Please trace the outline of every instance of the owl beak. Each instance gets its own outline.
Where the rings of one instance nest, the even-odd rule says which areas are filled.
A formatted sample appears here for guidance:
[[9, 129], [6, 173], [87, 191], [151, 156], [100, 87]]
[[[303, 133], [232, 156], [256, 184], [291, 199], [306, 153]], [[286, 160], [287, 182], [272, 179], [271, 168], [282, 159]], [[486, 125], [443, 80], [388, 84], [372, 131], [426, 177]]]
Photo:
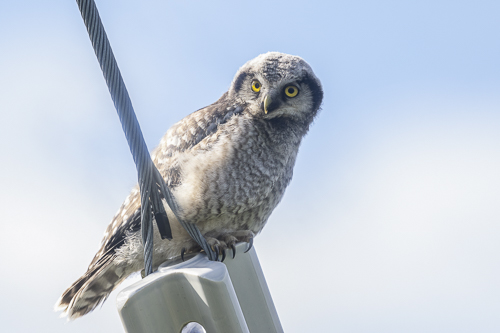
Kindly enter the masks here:
[[277, 95], [275, 91], [270, 91], [264, 98], [264, 99], [262, 103], [262, 107], [266, 115], [267, 114], [275, 110], [280, 107], [280, 100], [279, 95]]
[[266, 95], [264, 99], [263, 106], [265, 114], [269, 113], [268, 112], [268, 108], [271, 103], [272, 105], [272, 100], [270, 96], [268, 95]]

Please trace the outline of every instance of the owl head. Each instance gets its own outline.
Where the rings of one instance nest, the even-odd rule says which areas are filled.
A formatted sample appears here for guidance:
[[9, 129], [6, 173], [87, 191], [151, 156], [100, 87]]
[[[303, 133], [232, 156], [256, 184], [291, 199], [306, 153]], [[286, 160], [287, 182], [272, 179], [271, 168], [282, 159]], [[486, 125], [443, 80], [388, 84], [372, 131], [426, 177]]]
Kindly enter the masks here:
[[261, 55], [249, 61], [240, 68], [235, 76], [228, 93], [230, 98], [237, 100], [246, 104], [248, 110], [253, 116], [266, 119], [283, 118], [288, 118], [310, 123], [316, 114], [321, 104], [323, 96], [322, 86], [309, 65], [301, 57], [275, 52], [270, 52]]

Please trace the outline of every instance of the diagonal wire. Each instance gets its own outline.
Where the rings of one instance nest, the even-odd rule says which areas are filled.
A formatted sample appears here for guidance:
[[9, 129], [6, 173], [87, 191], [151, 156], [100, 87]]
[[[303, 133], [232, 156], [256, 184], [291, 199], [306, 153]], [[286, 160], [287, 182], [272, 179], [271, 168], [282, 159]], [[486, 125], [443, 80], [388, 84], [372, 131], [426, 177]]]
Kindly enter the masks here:
[[141, 196], [141, 230], [144, 247], [145, 271], [146, 276], [152, 272], [153, 240], [153, 228], [152, 221], [154, 216], [161, 234], [163, 238], [172, 238], [169, 222], [161, 200], [162, 195], [181, 225], [186, 229], [189, 234], [202, 248], [207, 254], [210, 260], [218, 260], [216, 253], [208, 244], [196, 225], [184, 222], [179, 216], [179, 208], [171, 192], [165, 183], [163, 178], [153, 163], [151, 159], [130, 99], [97, 9], [94, 0], [76, 0], [89, 35], [93, 47], [102, 71], [120, 120], [137, 169]]

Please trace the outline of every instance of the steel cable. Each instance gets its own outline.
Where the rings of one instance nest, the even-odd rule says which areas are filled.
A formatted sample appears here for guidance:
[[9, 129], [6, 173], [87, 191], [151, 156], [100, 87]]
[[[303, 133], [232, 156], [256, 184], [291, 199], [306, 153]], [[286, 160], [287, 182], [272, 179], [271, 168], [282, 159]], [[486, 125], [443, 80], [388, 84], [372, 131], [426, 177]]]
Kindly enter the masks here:
[[130, 99], [97, 9], [94, 0], [76, 0], [78, 5], [96, 55], [116, 109], [138, 172], [138, 176], [141, 198], [141, 234], [144, 247], [145, 275], [149, 275], [152, 271], [153, 265], [153, 217], [156, 221], [163, 238], [173, 239], [168, 219], [161, 200], [162, 195], [181, 225], [186, 229], [189, 234], [202, 248], [207, 254], [210, 260], [218, 260], [216, 253], [208, 244], [196, 225], [184, 222], [179, 216], [179, 209], [171, 192], [165, 183], [163, 178], [151, 159]]

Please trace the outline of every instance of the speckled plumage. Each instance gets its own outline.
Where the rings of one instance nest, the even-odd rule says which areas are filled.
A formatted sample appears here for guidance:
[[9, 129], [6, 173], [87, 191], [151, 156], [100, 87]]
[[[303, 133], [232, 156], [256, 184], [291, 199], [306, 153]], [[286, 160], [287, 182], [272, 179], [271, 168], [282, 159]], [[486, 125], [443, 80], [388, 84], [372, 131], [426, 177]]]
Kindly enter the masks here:
[[[195, 223], [206, 238], [224, 248], [237, 241], [246, 241], [261, 231], [273, 210], [281, 199], [291, 179], [299, 146], [302, 140], [319, 109], [323, 95], [321, 84], [307, 63], [298, 57], [275, 52], [271, 52], [259, 56], [243, 65], [236, 75], [229, 90], [215, 103], [191, 114], [170, 128], [152, 154], [153, 160], [171, 190], [180, 208], [180, 218], [189, 223]], [[55, 306], [73, 319], [88, 313], [105, 300], [111, 291], [131, 273], [143, 269], [143, 250], [140, 234], [140, 194], [137, 186], [127, 198], [107, 228], [100, 248], [85, 274], [63, 293]], [[173, 240], [162, 240], [155, 226], [154, 253], [154, 267], [168, 259], [179, 255], [183, 247], [188, 251], [199, 251], [199, 247], [179, 224], [170, 209], [165, 205], [172, 229]], [[291, 86], [298, 88], [298, 95], [289, 98], [285, 90]], [[252, 84], [256, 79], [261, 86], [259, 91], [253, 90]]]

